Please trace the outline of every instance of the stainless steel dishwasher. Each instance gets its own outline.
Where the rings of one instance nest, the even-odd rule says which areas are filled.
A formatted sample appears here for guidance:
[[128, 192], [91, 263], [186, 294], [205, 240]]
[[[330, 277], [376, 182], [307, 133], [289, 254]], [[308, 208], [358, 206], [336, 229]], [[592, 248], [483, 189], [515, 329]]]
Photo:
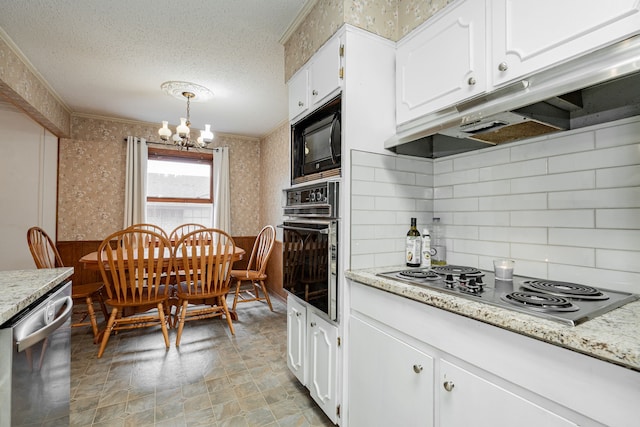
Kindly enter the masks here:
[[12, 318], [0, 327], [0, 427], [20, 426], [27, 425], [31, 426], [68, 424], [70, 392], [70, 357], [72, 300], [71, 295], [71, 280], [58, 286]]

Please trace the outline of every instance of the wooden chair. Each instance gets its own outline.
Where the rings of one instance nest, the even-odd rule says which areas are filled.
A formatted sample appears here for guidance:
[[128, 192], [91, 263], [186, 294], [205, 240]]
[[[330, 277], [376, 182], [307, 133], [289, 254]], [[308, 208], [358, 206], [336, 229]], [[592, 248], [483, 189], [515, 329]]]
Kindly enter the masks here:
[[188, 233], [182, 236], [175, 247], [175, 261], [185, 273], [186, 280], [177, 286], [178, 307], [177, 305], [178, 328], [175, 346], [179, 346], [185, 321], [216, 317], [225, 315], [231, 333], [235, 335], [231, 316], [226, 301], [226, 296], [229, 292], [233, 259], [236, 245], [232, 237], [223, 231], [217, 229], [208, 228]]
[[[96, 283], [80, 284], [72, 283], [72, 297], [75, 306], [85, 304], [87, 310], [73, 313], [81, 316], [77, 322], [72, 323], [72, 327], [91, 326], [94, 337], [94, 343], [97, 342], [99, 334], [93, 303], [95, 298], [99, 304], [103, 313], [105, 321], [108, 319], [108, 311], [105, 305], [103, 295], [104, 283]], [[64, 267], [62, 260], [52, 240], [44, 230], [39, 227], [31, 227], [27, 232], [27, 240], [29, 248], [37, 268], [39, 269], [46, 268]], [[85, 320], [89, 318], [88, 322]]]
[[207, 227], [201, 224], [193, 223], [187, 223], [179, 226], [170, 232], [169, 237], [170, 243], [174, 244], [184, 235], [193, 231], [199, 230], [207, 228]]
[[[250, 258], [246, 270], [232, 270], [231, 275], [236, 284], [234, 299], [232, 309], [235, 310], [238, 303], [266, 300], [271, 312], [273, 309], [269, 295], [264, 281], [267, 277], [265, 270], [275, 242], [275, 228], [270, 225], [266, 225], [259, 233], [254, 244]], [[250, 282], [249, 287], [242, 287], [244, 282]], [[260, 296], [260, 291], [262, 291], [263, 297]]]
[[[158, 226], [154, 224], [144, 223], [137, 223], [139, 224], [134, 224], [128, 227], [128, 229], [139, 230], [145, 230], [154, 232], [159, 234], [165, 238], [169, 240], [169, 237], [165, 230]], [[145, 247], [149, 247], [149, 242], [143, 242], [142, 243]]]
[[[113, 308], [99, 349], [98, 358], [102, 357], [112, 332], [160, 325], [166, 346], [169, 349], [167, 322], [169, 279], [169, 273], [173, 269], [170, 243], [167, 238], [156, 232], [140, 229], [130, 228], [116, 232], [105, 238], [98, 248], [98, 264], [108, 296], [107, 303]], [[148, 242], [149, 246], [145, 247], [137, 243], [143, 241]]]

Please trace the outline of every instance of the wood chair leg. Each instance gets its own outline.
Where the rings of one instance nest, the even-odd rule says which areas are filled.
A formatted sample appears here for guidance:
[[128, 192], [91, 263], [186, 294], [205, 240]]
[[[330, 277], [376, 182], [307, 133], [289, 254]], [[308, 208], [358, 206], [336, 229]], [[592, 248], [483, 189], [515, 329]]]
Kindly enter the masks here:
[[261, 279], [260, 284], [261, 288], [267, 302], [271, 311], [274, 311], [272, 305], [265, 283]]
[[99, 303], [104, 316], [105, 321], [107, 320], [109, 316], [109, 312], [104, 302], [104, 297], [101, 290], [96, 293]]
[[165, 315], [164, 306], [163, 308], [163, 303], [159, 302], [157, 306], [159, 319], [161, 323], [161, 328], [165, 343], [167, 350], [170, 346], [170, 345], [167, 326], [167, 319]]
[[108, 341], [114, 326], [118, 312], [118, 308], [113, 308], [103, 335], [102, 340], [98, 354], [97, 358], [101, 358], [105, 350]]
[[233, 326], [232, 321], [231, 315], [228, 309], [228, 306], [225, 298], [220, 298], [221, 302], [222, 302], [222, 306], [230, 331], [232, 335], [235, 335], [235, 331]]
[[184, 326], [187, 308], [188, 304], [188, 300], [184, 300], [183, 302], [182, 300], [182, 305], [178, 305], [178, 312], [175, 314], [177, 315], [179, 311], [179, 315], [178, 328], [177, 334], [176, 341], [176, 347], [180, 346], [180, 341], [182, 333]]
[[93, 306], [93, 302], [91, 296], [92, 295], [88, 295], [85, 300], [86, 302], [89, 318], [93, 333], [94, 339], [94, 345], [95, 343], [96, 345], [99, 334], [98, 325], [97, 327], [97, 322]]
[[238, 301], [240, 289], [242, 283], [241, 279], [238, 278], [236, 281], [236, 287], [235, 292], [232, 309], [234, 312], [236, 309], [236, 308]]

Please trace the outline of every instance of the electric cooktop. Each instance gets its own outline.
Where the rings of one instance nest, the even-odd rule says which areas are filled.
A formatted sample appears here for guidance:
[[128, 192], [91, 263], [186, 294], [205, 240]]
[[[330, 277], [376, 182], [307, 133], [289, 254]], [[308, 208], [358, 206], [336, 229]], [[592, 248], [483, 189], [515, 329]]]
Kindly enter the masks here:
[[479, 302], [559, 322], [573, 326], [577, 325], [640, 298], [640, 295], [599, 288], [576, 283], [537, 279], [519, 276], [514, 276], [513, 281], [504, 281], [495, 279], [494, 274], [471, 267], [452, 265], [434, 266], [430, 269], [408, 269], [379, 273], [378, 276], [417, 286], [425, 287]]

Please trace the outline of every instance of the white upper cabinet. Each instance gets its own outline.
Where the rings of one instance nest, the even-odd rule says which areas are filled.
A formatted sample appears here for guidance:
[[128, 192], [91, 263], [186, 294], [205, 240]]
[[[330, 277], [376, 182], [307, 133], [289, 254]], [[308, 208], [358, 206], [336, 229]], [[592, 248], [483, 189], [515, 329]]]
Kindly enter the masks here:
[[343, 72], [341, 65], [343, 47], [341, 38], [337, 34], [324, 44], [313, 57], [288, 82], [289, 96], [289, 120], [291, 121], [313, 111], [339, 92], [342, 86]]
[[299, 116], [309, 110], [309, 69], [305, 67], [297, 72], [290, 80], [288, 84], [289, 100], [289, 119], [291, 120], [298, 116]]
[[485, 57], [485, 7], [483, 1], [473, 0], [465, 0], [456, 4], [436, 17], [407, 38], [398, 43], [396, 70], [396, 104], [397, 124], [403, 123], [426, 114], [449, 106], [485, 91], [487, 87]]
[[533, 3], [514, 0], [493, 0], [490, 4], [492, 52], [491, 65], [492, 82], [497, 86], [597, 49], [640, 32], [640, 2], [635, 0], [597, 1], [571, 0], [539, 0]]
[[640, 0], [618, 0], [611, 2], [592, 0], [568, 0], [564, 1], [544, 0], [529, 2], [518, 0], [457, 0], [398, 42], [396, 57], [396, 124], [400, 125], [442, 110], [528, 76], [640, 33]]
[[335, 36], [327, 42], [314, 56], [310, 69], [310, 87], [312, 110], [329, 100], [340, 88], [342, 84], [341, 56], [342, 50], [342, 42], [340, 37]]

